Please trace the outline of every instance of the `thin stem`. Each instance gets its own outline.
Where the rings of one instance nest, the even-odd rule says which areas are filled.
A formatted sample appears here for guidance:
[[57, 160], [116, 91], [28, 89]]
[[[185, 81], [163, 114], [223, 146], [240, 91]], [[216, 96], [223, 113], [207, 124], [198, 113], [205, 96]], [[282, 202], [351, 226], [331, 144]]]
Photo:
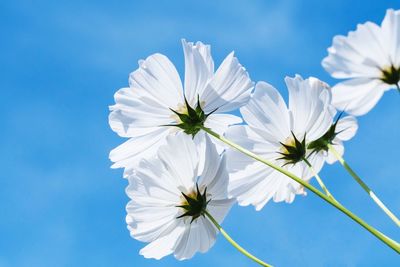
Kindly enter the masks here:
[[272, 265], [270, 265], [264, 262], [248, 252], [231, 238], [224, 230], [219, 224], [206, 209], [204, 212], [205, 214], [216, 227], [220, 232], [226, 239], [227, 241], [233, 245], [236, 249], [247, 257], [251, 259], [261, 265], [267, 267], [272, 267]]
[[338, 209], [363, 227], [368, 231], [379, 239], [384, 243], [400, 254], [400, 244], [383, 234], [365, 222], [360, 218], [343, 206], [338, 202], [333, 200], [321, 192], [313, 186], [309, 184], [300, 178], [291, 173], [284, 169], [268, 161], [248, 150], [232, 142], [224, 137], [205, 127], [202, 127], [203, 130], [214, 137], [230, 146], [252, 158], [284, 174], [290, 178], [297, 182], [330, 204]]
[[360, 178], [335, 149], [332, 145], [329, 144], [328, 146], [330, 150], [338, 160], [341, 164], [354, 179], [369, 195], [376, 204], [385, 212], [398, 227], [400, 227], [400, 221], [384, 204], [375, 194], [366, 183], [365, 184], [361, 178]]
[[318, 173], [317, 173], [309, 161], [305, 158], [303, 158], [303, 160], [309, 168], [313, 174], [313, 175], [316, 179], [320, 186], [324, 191], [327, 196], [336, 201], [332, 194], [329, 191], [327, 187], [326, 187]]

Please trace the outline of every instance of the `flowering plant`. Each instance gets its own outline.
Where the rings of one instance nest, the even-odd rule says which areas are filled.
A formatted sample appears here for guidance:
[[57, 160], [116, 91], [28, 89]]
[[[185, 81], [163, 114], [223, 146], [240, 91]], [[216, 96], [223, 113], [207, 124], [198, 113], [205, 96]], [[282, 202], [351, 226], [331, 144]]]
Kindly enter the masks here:
[[[400, 244], [371, 226], [343, 205], [326, 186], [319, 174], [325, 163], [332, 164], [338, 161], [369, 195], [374, 202], [400, 227], [400, 221], [346, 162], [343, 158], [344, 142], [354, 137], [358, 128], [356, 116], [364, 115], [374, 106], [385, 91], [394, 88], [400, 91], [400, 11], [388, 10], [381, 26], [370, 22], [360, 25], [346, 36], [336, 36], [328, 50], [329, 54], [322, 62], [323, 67], [335, 78], [347, 79], [331, 87], [319, 79], [312, 77], [304, 79], [299, 75], [284, 78], [290, 95], [288, 105], [274, 86], [262, 81], [254, 83], [232, 51], [215, 71], [210, 45], [182, 41], [185, 59], [185, 76], [183, 85], [174, 66], [165, 55], [155, 54], [139, 62], [139, 68], [130, 75], [129, 87], [121, 89], [115, 94], [115, 105], [110, 106], [109, 126], [121, 136], [130, 139], [110, 152], [110, 158], [114, 163], [113, 167], [122, 167], [129, 184], [126, 191], [131, 200], [128, 204], [126, 221], [132, 237], [140, 241], [150, 243], [139, 252], [145, 257], [159, 259], [172, 253], [179, 260], [191, 258], [197, 252], [205, 252], [214, 244], [218, 231], [236, 248], [246, 256], [263, 266], [271, 266], [250, 253], [238, 244], [224, 231], [220, 225], [233, 204], [252, 205], [259, 211], [270, 201], [292, 203], [297, 194], [304, 195], [310, 191], [346, 215], [396, 252], [400, 254]], [[322, 189], [317, 189], [308, 182], [314, 177]], [[239, 109], [242, 117], [228, 113]]]

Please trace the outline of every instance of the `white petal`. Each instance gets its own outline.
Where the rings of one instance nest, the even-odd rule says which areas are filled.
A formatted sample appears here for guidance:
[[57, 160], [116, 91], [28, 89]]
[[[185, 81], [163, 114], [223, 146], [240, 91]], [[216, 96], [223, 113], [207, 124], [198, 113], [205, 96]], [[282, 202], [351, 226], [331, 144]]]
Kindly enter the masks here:
[[[137, 215], [136, 216], [135, 212], [140, 212], [140, 209], [127, 208], [128, 212], [128, 217], [130, 222], [128, 225], [128, 229], [132, 237], [140, 241], [145, 242], [151, 242], [159, 238], [164, 235], [168, 234], [175, 226], [176, 218], [179, 214], [168, 212], [173, 209], [166, 209], [165, 207], [153, 208], [143, 208], [144, 211]], [[137, 221], [138, 217], [141, 221]], [[140, 215], [144, 213], [144, 216]]]
[[335, 85], [332, 89], [332, 103], [338, 110], [343, 110], [352, 115], [357, 116], [363, 115], [370, 111], [376, 104], [382, 96], [387, 85], [385, 85], [377, 80], [363, 79], [353, 79], [342, 82]]
[[109, 116], [109, 121], [110, 127], [122, 137], [132, 137], [153, 131], [157, 126], [169, 124], [173, 122], [172, 113], [166, 105], [163, 105], [149, 98], [141, 98], [137, 90], [130, 88], [122, 88], [116, 92], [114, 96], [116, 104], [110, 107], [111, 112]]
[[[179, 184], [176, 178], [157, 158], [152, 158], [148, 160], [143, 159], [137, 167], [134, 175], [128, 177], [129, 185], [126, 190], [127, 195], [132, 199], [137, 200], [138, 195], [140, 195], [162, 201], [163, 205], [171, 205], [175, 207], [177, 201], [179, 201], [181, 196], [181, 192], [179, 189]], [[148, 199], [144, 200], [148, 202]]]
[[329, 55], [322, 62], [323, 67], [335, 78], [358, 78], [362, 77], [373, 78], [379, 78], [381, 73], [380, 68], [387, 66], [390, 62], [381, 29], [376, 24], [369, 22], [363, 24], [359, 24], [356, 30], [357, 31], [349, 32], [348, 36], [335, 36], [332, 47], [328, 49]]
[[212, 199], [207, 206], [207, 209], [210, 214], [216, 219], [219, 224], [221, 224], [229, 211], [236, 200], [234, 199], [224, 199], [216, 200]]
[[205, 141], [204, 148], [198, 146], [199, 151], [204, 150], [200, 152], [200, 161], [204, 161], [204, 166], [202, 170], [199, 174], [198, 184], [202, 191], [207, 187], [207, 191], [208, 195], [211, 195], [211, 199], [214, 200], [226, 199], [228, 195], [227, 190], [228, 182], [229, 178], [228, 173], [226, 169], [226, 165], [225, 154], [221, 157], [218, 153], [216, 147], [212, 142], [208, 136], [205, 136]]
[[207, 188], [207, 192], [208, 192], [212, 195], [212, 199], [217, 200], [224, 199], [228, 198], [228, 187], [229, 177], [228, 173], [226, 169], [226, 159], [225, 154], [219, 162], [219, 165], [217, 171], [214, 175], [215, 176], [204, 177], [209, 179], [207, 179], [207, 184], [203, 184], [208, 187]]
[[358, 125], [357, 120], [355, 117], [351, 116], [346, 116], [346, 117], [339, 119], [339, 120], [336, 126], [336, 133], [337, 133], [336, 137], [340, 140], [345, 141], [349, 140], [354, 137], [358, 129]]
[[[285, 175], [259, 162], [255, 162], [244, 170], [233, 174], [231, 176], [229, 187], [229, 192], [232, 197], [236, 197], [239, 204], [245, 206], [251, 204], [255, 206], [256, 210], [261, 210], [268, 201], [272, 199], [276, 202], [284, 201], [290, 204], [294, 199], [295, 194], [297, 193], [295, 189], [299, 187], [297, 183], [289, 178]], [[304, 192], [298, 192], [302, 194]]]
[[173, 179], [156, 158], [149, 160], [142, 160], [136, 171], [135, 176], [128, 177], [129, 185], [126, 190], [127, 194], [131, 199], [126, 208], [128, 214], [127, 219], [128, 227], [133, 237], [141, 241], [150, 242], [169, 232], [174, 227], [179, 210], [176, 206], [180, 201], [180, 192], [175, 184]]
[[173, 253], [176, 246], [180, 241], [183, 235], [185, 228], [184, 226], [175, 226], [169, 233], [159, 238], [148, 244], [148, 245], [141, 249], [139, 253], [146, 258], [152, 258], [159, 259], [172, 253]]
[[115, 162], [112, 168], [119, 168], [124, 167], [129, 169], [134, 167], [139, 164], [141, 159], [150, 157], [155, 154], [157, 150], [165, 141], [166, 136], [169, 135], [169, 128], [159, 128], [154, 131], [130, 139], [116, 148], [111, 151], [109, 156], [111, 161]]
[[204, 91], [200, 96], [200, 99], [205, 102], [204, 111], [208, 113], [218, 109], [218, 112], [227, 112], [236, 109], [245, 104], [246, 104], [250, 96], [253, 85], [246, 70], [242, 67], [232, 51], [224, 60], [207, 86]]
[[132, 88], [136, 88], [141, 96], [145, 96], [156, 101], [162, 105], [164, 104], [170, 108], [176, 108], [179, 103], [183, 103], [183, 90], [179, 76], [174, 66], [166, 56], [159, 54], [153, 54], [145, 60], [139, 62], [139, 69], [131, 73], [129, 81]]
[[[312, 154], [307, 156], [307, 159], [312, 166], [315, 172], [318, 173], [320, 172], [325, 162], [325, 157], [319, 153], [314, 153]], [[296, 172], [298, 176], [307, 181], [311, 179], [314, 175], [314, 172], [310, 170], [310, 168], [303, 162], [296, 164], [299, 169]]]
[[204, 124], [204, 126], [211, 129], [215, 132], [221, 135], [223, 135], [226, 131], [230, 125], [238, 124], [242, 122], [242, 120], [240, 117], [230, 114], [210, 114]]
[[307, 140], [315, 140], [325, 134], [332, 124], [334, 114], [332, 114], [331, 103], [331, 95], [326, 84], [319, 80], [313, 77], [303, 80], [300, 76], [296, 75], [295, 78], [286, 77], [285, 79], [289, 92], [289, 106], [293, 119], [292, 131], [300, 141], [306, 135]]
[[[270, 143], [265, 139], [265, 135], [261, 135], [252, 128], [247, 125], [234, 125], [229, 128], [225, 135], [227, 139], [258, 155], [262, 156], [266, 158], [272, 158], [276, 156], [276, 151], [278, 151], [281, 145], [278, 143]], [[227, 159], [228, 170], [233, 171], [245, 167], [239, 162], [251, 162], [252, 160], [247, 156], [240, 152], [239, 152], [232, 148], [228, 148], [227, 153], [228, 161]], [[232, 163], [234, 159], [235, 163]]]
[[[341, 157], [344, 153], [344, 148], [343, 144], [340, 140], [336, 139], [334, 141], [333, 147], [338, 153]], [[326, 158], [326, 162], [329, 164], [332, 164], [336, 162], [337, 160], [336, 156], [332, 153], [329, 151], [328, 150], [328, 154]]]
[[189, 259], [193, 257], [195, 253], [199, 251], [203, 253], [209, 250], [215, 242], [216, 236], [216, 232], [214, 226], [205, 218], [199, 217], [190, 224], [187, 225], [185, 231], [175, 249], [174, 254], [175, 257], [180, 260]]
[[191, 136], [183, 133], [179, 133], [175, 136], [169, 136], [167, 139], [167, 145], [160, 147], [158, 151], [158, 156], [165, 166], [167, 170], [176, 180], [178, 185], [182, 188], [182, 192], [186, 191], [187, 192], [193, 189], [195, 183], [197, 178], [199, 159], [198, 151], [194, 142], [193, 141]]
[[[204, 138], [204, 144], [201, 148], [198, 144], [199, 153], [200, 161], [205, 163], [199, 166], [199, 175], [200, 177], [198, 182], [201, 187], [207, 187], [207, 190], [210, 194], [210, 185], [214, 179], [218, 179], [220, 178], [215, 176], [220, 168], [221, 162], [221, 158], [216, 148], [215, 143], [214, 145], [207, 135]], [[223, 162], [223, 169], [225, 169], [225, 162]]]
[[244, 119], [248, 125], [250, 125], [253, 129], [256, 128], [262, 131], [262, 136], [273, 142], [283, 142], [290, 134], [290, 119], [287, 107], [283, 99], [277, 90], [270, 85], [264, 82], [258, 82], [256, 88], [248, 104], [240, 109]]
[[186, 42], [186, 40], [182, 40], [183, 47], [185, 59], [185, 95], [190, 105], [194, 108], [197, 104], [197, 97], [202, 94], [207, 84], [213, 75], [214, 69], [214, 65], [213, 60], [211, 56], [211, 50], [209, 45], [205, 45], [199, 41], [195, 44], [191, 42]]
[[396, 67], [400, 67], [400, 10], [395, 11], [392, 9], [388, 9], [385, 17], [382, 23], [381, 27], [385, 42], [392, 65], [393, 63]]

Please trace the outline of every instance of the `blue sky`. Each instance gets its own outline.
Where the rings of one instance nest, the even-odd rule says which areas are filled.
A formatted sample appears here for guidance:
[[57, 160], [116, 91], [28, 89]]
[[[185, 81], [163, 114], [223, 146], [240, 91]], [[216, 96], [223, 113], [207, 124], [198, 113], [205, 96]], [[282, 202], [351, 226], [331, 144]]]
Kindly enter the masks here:
[[[165, 53], [183, 72], [183, 57], [180, 39], [210, 43], [217, 64], [234, 49], [240, 61], [248, 70], [253, 80], [266, 80], [286, 94], [283, 79], [286, 75], [316, 76], [332, 84], [336, 82], [319, 65], [334, 35], [344, 34], [366, 20], [380, 22], [387, 8], [400, 8], [399, 1], [155, 1], [4, 1], [0, 3], [0, 83], [2, 102], [0, 109], [1, 128], [0, 133], [0, 266], [60, 266], [256, 266], [252, 262], [237, 252], [220, 235], [215, 246], [207, 254], [197, 254], [192, 260], [180, 262], [169, 256], [160, 261], [143, 259], [137, 252], [144, 244], [130, 238], [125, 223], [125, 206], [128, 200], [124, 192], [127, 182], [121, 178], [122, 170], [110, 170], [109, 151], [124, 141], [109, 129], [107, 115], [116, 90], [127, 85], [129, 73], [137, 68], [137, 60], [156, 52]], [[233, 237], [257, 256], [277, 266], [400, 266], [400, 257], [363, 229], [310, 193], [307, 197], [298, 197], [292, 205], [271, 203], [258, 213], [251, 207], [234, 207], [222, 225]], [[394, 90], [387, 93], [372, 112], [358, 119], [361, 126], [356, 137], [346, 144], [346, 158], [396, 214], [400, 214], [399, 175], [400, 95]], [[322, 175], [337, 198], [367, 221], [395, 239], [400, 241], [400, 231], [369, 199], [340, 166], [325, 166]]]

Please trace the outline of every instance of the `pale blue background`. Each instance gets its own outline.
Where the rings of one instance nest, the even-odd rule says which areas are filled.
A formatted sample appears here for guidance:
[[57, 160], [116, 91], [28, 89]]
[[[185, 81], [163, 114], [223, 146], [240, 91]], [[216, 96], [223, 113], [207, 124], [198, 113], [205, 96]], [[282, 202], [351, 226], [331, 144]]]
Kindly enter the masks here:
[[[165, 53], [183, 73], [183, 58], [180, 39], [199, 40], [212, 44], [213, 55], [217, 64], [233, 49], [254, 80], [267, 80], [286, 94], [283, 78], [288, 75], [316, 76], [332, 84], [336, 82], [321, 68], [320, 63], [335, 34], [344, 34], [366, 20], [381, 22], [387, 7], [400, 8], [400, 1], [142, 1], [13, 1], [1, 0], [0, 5], [0, 152], [0, 266], [97, 266], [257, 266], [237, 252], [220, 235], [216, 244], [208, 253], [196, 255], [191, 261], [178, 262], [172, 256], [159, 261], [143, 259], [137, 252], [144, 244], [130, 238], [125, 223], [125, 206], [128, 200], [124, 193], [127, 180], [121, 179], [122, 171], [109, 169], [108, 151], [124, 141], [108, 128], [108, 105], [113, 104], [113, 95], [116, 90], [127, 85], [128, 74], [137, 68], [137, 60], [156, 52]], [[260, 213], [251, 208], [234, 207], [223, 225], [232, 236], [256, 255], [277, 266], [400, 266], [400, 257], [370, 234], [310, 193], [307, 197], [298, 197], [292, 205], [269, 203]], [[400, 132], [400, 94], [393, 90], [387, 93], [373, 111], [360, 119], [359, 134], [347, 144], [346, 158], [394, 211], [400, 216], [399, 142]], [[373, 225], [400, 241], [400, 230], [371, 203], [366, 195], [339, 166], [326, 166], [322, 174], [331, 189], [341, 201]]]

